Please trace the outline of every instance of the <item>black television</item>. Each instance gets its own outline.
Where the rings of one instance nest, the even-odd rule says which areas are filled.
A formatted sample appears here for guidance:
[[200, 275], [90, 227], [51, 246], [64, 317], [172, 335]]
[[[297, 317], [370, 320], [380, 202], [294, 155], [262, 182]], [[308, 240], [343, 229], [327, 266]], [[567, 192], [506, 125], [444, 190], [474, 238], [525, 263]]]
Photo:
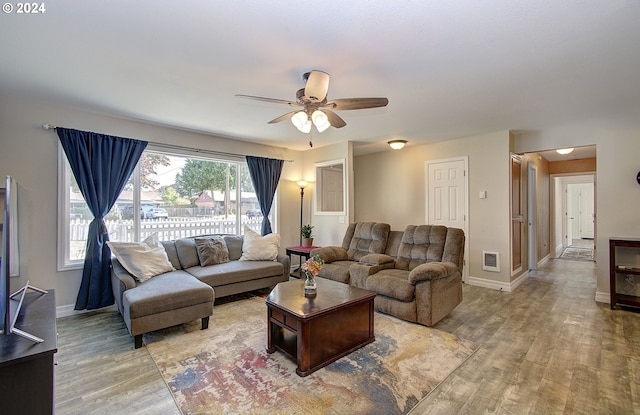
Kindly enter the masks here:
[[12, 294], [10, 281], [12, 277], [19, 277], [18, 232], [18, 182], [13, 178], [7, 175], [5, 188], [0, 190], [0, 194], [4, 199], [4, 210], [2, 216], [1, 237], [2, 247], [0, 261], [0, 313], [2, 313], [2, 321], [0, 327], [0, 331], [6, 335], [16, 334], [36, 343], [44, 341], [38, 337], [25, 332], [15, 327], [16, 323], [24, 297], [28, 289], [33, 289], [46, 295], [46, 291], [30, 286], [29, 283]]

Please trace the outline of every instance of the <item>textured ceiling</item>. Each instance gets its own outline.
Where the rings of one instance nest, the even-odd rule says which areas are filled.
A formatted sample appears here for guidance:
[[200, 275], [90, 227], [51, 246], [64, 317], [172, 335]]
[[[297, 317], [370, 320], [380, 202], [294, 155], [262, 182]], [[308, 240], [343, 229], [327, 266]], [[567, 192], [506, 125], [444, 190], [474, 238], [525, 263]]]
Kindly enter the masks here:
[[[357, 142], [357, 153], [386, 149], [386, 141], [397, 138], [409, 140], [409, 146], [501, 130], [534, 131], [588, 120], [606, 125], [640, 126], [640, 2], [636, 0], [432, 1], [379, 1], [365, 0], [306, 2], [283, 0], [257, 1], [204, 1], [57, 0], [45, 3], [46, 12], [32, 15], [0, 14], [0, 94], [58, 102], [100, 112], [244, 140], [303, 150], [310, 138], [297, 131], [288, 121], [269, 126], [266, 122], [290, 110], [287, 106], [239, 99], [237, 93], [293, 100], [297, 89], [303, 87], [302, 74], [314, 68], [330, 72], [329, 98], [388, 97], [390, 102], [386, 108], [339, 112], [348, 126], [312, 134], [315, 147], [347, 140]], [[32, 120], [40, 124], [51, 120]]]

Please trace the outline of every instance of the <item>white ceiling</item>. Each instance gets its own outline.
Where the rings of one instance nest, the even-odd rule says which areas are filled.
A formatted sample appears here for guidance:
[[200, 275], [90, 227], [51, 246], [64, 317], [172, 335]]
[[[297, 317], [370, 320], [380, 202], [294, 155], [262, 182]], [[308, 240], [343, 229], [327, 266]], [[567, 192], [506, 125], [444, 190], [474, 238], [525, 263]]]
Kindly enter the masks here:
[[[384, 149], [387, 140], [401, 138], [413, 145], [503, 130], [533, 131], [587, 120], [620, 126], [640, 127], [640, 2], [636, 0], [478, 0], [419, 1], [415, 0], [328, 0], [312, 2], [288, 0], [180, 1], [82, 0], [45, 1], [46, 12], [38, 15], [0, 14], [0, 94], [54, 101], [95, 111], [249, 141], [301, 150], [308, 148], [308, 138], [287, 121], [270, 126], [266, 122], [290, 110], [287, 106], [235, 98], [237, 93], [293, 100], [297, 89], [303, 87], [302, 74], [314, 68], [331, 73], [329, 98], [388, 97], [390, 102], [386, 108], [339, 112], [348, 126], [312, 134], [315, 147], [348, 140], [358, 143], [356, 154]], [[41, 124], [52, 120], [32, 120]]]

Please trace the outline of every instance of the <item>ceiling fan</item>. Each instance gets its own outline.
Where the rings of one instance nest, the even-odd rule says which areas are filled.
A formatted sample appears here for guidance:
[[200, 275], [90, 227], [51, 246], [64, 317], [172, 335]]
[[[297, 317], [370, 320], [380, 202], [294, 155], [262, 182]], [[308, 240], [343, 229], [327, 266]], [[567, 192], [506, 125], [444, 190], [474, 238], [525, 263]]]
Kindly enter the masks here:
[[273, 103], [285, 104], [296, 109], [269, 121], [269, 125], [289, 119], [302, 133], [310, 133], [313, 124], [320, 133], [331, 126], [338, 128], [344, 127], [347, 123], [332, 110], [351, 110], [383, 107], [388, 104], [388, 98], [348, 98], [327, 100], [327, 96], [330, 74], [317, 70], [313, 70], [304, 74], [305, 87], [298, 90], [296, 94], [296, 102], [291, 101], [247, 95], [238, 94], [235, 96]]

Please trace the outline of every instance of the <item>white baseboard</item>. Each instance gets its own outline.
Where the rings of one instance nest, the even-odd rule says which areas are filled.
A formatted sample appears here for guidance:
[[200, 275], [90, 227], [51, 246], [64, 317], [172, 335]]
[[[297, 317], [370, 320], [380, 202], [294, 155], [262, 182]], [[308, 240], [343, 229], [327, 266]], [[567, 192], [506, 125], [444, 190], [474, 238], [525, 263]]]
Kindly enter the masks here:
[[506, 292], [511, 292], [514, 290], [527, 279], [529, 275], [527, 271], [521, 275], [513, 281], [509, 283], [502, 282], [475, 277], [469, 276], [465, 282], [471, 285], [478, 286]]
[[563, 251], [563, 247], [564, 248], [562, 244], [560, 244], [555, 247], [556, 257], [560, 257]]
[[543, 258], [539, 261], [537, 265], [540, 266], [544, 265], [547, 261], [548, 262], [551, 257], [549, 253], [548, 255]]
[[611, 300], [610, 293], [600, 292], [596, 292], [595, 299], [596, 302], [599, 302], [609, 304], [611, 303]]

